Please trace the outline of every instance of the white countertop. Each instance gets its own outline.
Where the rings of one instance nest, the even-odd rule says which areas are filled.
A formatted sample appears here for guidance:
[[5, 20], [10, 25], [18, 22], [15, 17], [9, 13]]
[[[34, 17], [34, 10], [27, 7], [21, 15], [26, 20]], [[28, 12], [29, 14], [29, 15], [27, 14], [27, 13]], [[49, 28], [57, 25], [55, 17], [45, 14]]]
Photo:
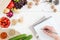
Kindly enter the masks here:
[[[44, 16], [50, 16], [50, 15], [52, 16], [57, 20], [55, 20], [59, 27], [60, 26], [60, 12], [54, 13], [54, 12], [52, 12], [52, 10], [50, 9], [50, 5], [46, 3], [41, 3], [38, 6], [33, 5], [33, 7], [30, 9], [27, 8], [27, 6], [25, 6], [21, 9], [19, 14], [14, 14], [14, 16], [11, 19], [14, 19], [15, 18], [16, 19], [16, 18], [19, 18], [20, 16], [23, 16], [24, 20], [23, 23], [18, 23], [18, 24], [16, 24], [15, 26], [10, 26], [10, 28], [16, 29], [15, 30], [19, 31], [20, 33], [32, 34], [33, 35], [33, 33], [31, 32], [30, 28], [29, 28], [31, 25], [42, 17]], [[0, 19], [2, 16], [7, 16], [4, 14], [3, 13], [0, 13]], [[32, 40], [36, 40], [36, 38], [34, 37], [32, 38]], [[48, 10], [49, 12], [47, 12]], [[60, 5], [57, 5], [60, 6]], [[59, 8], [59, 7], [58, 7]], [[60, 28], [60, 27], [59, 28]]]

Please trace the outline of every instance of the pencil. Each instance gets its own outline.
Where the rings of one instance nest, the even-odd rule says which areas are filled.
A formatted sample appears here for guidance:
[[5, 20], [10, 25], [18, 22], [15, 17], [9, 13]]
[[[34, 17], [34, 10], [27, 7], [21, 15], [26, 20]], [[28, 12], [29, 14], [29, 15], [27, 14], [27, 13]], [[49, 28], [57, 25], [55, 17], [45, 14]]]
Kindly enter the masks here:
[[[47, 29], [46, 31], [51, 32], [55, 34], [59, 34], [56, 32], [54, 32]], [[40, 29], [43, 30], [45, 29]]]

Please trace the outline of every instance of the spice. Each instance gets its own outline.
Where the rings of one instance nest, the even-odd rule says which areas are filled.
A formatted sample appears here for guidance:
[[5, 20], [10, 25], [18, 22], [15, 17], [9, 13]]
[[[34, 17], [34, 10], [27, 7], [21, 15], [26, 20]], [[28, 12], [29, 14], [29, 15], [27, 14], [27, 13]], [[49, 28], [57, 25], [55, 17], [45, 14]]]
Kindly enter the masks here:
[[20, 17], [18, 20], [18, 22], [23, 22], [23, 17]]
[[0, 36], [1, 36], [1, 40], [2, 39], [8, 38], [6, 37], [8, 36], [6, 32], [2, 32]]
[[53, 5], [51, 5], [51, 9], [54, 9], [56, 7]]
[[53, 9], [54, 12], [57, 12], [57, 9]]
[[15, 35], [15, 30], [11, 29], [9, 32], [10, 37], [11, 36]]
[[18, 20], [13, 19], [12, 21], [12, 25], [16, 25], [17, 21]]

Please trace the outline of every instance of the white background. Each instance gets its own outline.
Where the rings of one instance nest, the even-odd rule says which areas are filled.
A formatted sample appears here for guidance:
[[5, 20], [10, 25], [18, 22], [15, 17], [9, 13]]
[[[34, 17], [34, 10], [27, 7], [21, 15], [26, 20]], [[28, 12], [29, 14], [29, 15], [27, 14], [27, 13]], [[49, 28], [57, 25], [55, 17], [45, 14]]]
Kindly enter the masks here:
[[[10, 19], [10, 20], [14, 19], [18, 19], [19, 17], [23, 16], [24, 20], [23, 23], [18, 23], [14, 26], [11, 25], [9, 28], [12, 28], [20, 32], [21, 33], [25, 33], [29, 35], [30, 34], [32, 34], [33, 36], [33, 34], [29, 28], [32, 24], [41, 18], [41, 17], [46, 16], [46, 17], [51, 15], [52, 16], [54, 17], [56, 22], [58, 25], [59, 27], [60, 25], [60, 12], [57, 12], [56, 13], [52, 12], [51, 8], [50, 7], [51, 5], [47, 3], [39, 3], [39, 5], [37, 6], [33, 4], [32, 8], [30, 9], [27, 8], [27, 5], [22, 8], [19, 13], [20, 14], [13, 14], [15, 15], [11, 18]], [[1, 12], [0, 14], [0, 18], [4, 16], [7, 16]], [[60, 7], [60, 4], [55, 7], [59, 10], [57, 11], [59, 11]], [[36, 40], [34, 36], [32, 39], [32, 40]], [[27, 1], [32, 1], [30, 0], [29, 0]], [[40, 1], [43, 2], [42, 0]]]

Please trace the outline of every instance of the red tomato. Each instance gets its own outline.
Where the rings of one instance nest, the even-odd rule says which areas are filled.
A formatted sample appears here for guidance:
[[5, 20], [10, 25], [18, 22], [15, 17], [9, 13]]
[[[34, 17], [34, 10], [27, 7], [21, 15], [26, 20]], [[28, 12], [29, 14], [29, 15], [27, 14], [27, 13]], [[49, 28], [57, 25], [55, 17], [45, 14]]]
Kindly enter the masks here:
[[1, 28], [8, 28], [10, 24], [10, 20], [8, 18], [4, 17], [2, 17], [1, 20]]
[[14, 6], [14, 2], [12, 0], [7, 7], [7, 8], [12, 9]]
[[0, 26], [1, 24], [1, 18], [0, 20]]

